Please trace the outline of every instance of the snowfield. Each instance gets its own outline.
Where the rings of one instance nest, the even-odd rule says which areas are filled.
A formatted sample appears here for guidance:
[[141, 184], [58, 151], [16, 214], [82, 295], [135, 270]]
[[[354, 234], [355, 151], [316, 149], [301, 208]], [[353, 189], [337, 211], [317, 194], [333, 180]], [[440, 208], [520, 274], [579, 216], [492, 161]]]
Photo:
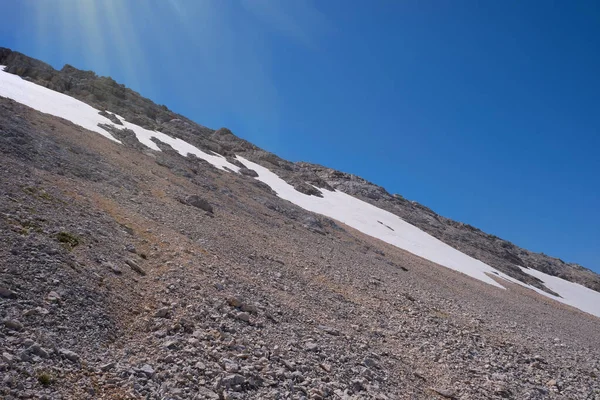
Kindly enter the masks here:
[[536, 270], [521, 268], [524, 272], [543, 281], [548, 288], [562, 296], [557, 297], [515, 279], [478, 260], [464, 254], [395, 215], [342, 192], [320, 189], [324, 198], [309, 196], [299, 192], [268, 169], [237, 155], [238, 160], [258, 173], [258, 179], [267, 184], [282, 198], [310, 211], [330, 217], [369, 235], [419, 256], [497, 287], [505, 288], [488, 275], [492, 274], [507, 281], [527, 287], [543, 295], [600, 317], [600, 293], [560, 278], [551, 276]]
[[100, 134], [108, 139], [121, 143], [106, 131], [98, 126], [98, 123], [106, 123], [114, 125], [111, 121], [99, 115], [97, 110], [82, 102], [66, 95], [54, 91], [25, 80], [18, 76], [4, 72], [4, 66], [0, 66], [0, 96], [3, 96], [42, 112], [66, 119], [86, 129]]
[[159, 147], [150, 139], [153, 137], [167, 144], [184, 156], [191, 154], [208, 161], [218, 168], [223, 169], [228, 168], [236, 172], [240, 168], [228, 162], [224, 157], [208, 154], [180, 139], [174, 138], [160, 132], [151, 131], [126, 121], [121, 117], [117, 115], [123, 126], [116, 125], [109, 119], [100, 115], [98, 110], [74, 98], [38, 85], [23, 79], [19, 76], [4, 72], [4, 66], [0, 66], [0, 95], [11, 99], [44, 113], [63, 118], [116, 142], [122, 143], [97, 124], [104, 124], [111, 125], [119, 129], [127, 128], [132, 130], [141, 143], [153, 150], [160, 151]]
[[537, 292], [558, 301], [594, 315], [600, 317], [600, 293], [579, 284], [568, 281], [545, 273], [534, 269], [520, 267], [522, 271], [543, 281], [545, 286], [551, 290], [559, 294], [561, 299], [544, 292], [537, 288], [528, 286]]
[[503, 274], [478, 260], [472, 258], [453, 248], [389, 212], [376, 207], [343, 192], [320, 189], [323, 194], [323, 198], [306, 195], [297, 191], [290, 185], [266, 168], [239, 156], [236, 158], [249, 168], [255, 170], [258, 174], [258, 179], [267, 184], [282, 198], [291, 202], [307, 210], [321, 214], [339, 221], [369, 235], [377, 238], [429, 260], [466, 274], [492, 285], [502, 288], [503, 287], [485, 273], [494, 273]]
[[[543, 281], [548, 288], [561, 295], [556, 297], [521, 282], [455, 249], [391, 213], [342, 192], [321, 189], [324, 198], [306, 195], [295, 190], [294, 188], [265, 167], [238, 156], [238, 160], [258, 173], [257, 179], [269, 185], [281, 198], [289, 201], [307, 210], [335, 219], [364, 233], [443, 266], [465, 274], [496, 287], [505, 289], [490, 274], [507, 281], [527, 287], [543, 295], [591, 314], [600, 317], [600, 294], [583, 286], [531, 269], [522, 268], [524, 272]], [[151, 139], [155, 138], [167, 144], [184, 156], [191, 154], [207, 161], [219, 169], [236, 171], [240, 168], [230, 163], [222, 156], [209, 154], [182, 140], [132, 124], [117, 116], [124, 126], [119, 127], [106, 118], [98, 114], [99, 110], [69, 96], [51, 90], [22, 79], [18, 76], [4, 72], [4, 67], [0, 65], [0, 96], [9, 98], [42, 112], [63, 118], [116, 142], [121, 143], [97, 124], [109, 124], [119, 129], [126, 128], [131, 129], [142, 144], [156, 151], [161, 151]]]

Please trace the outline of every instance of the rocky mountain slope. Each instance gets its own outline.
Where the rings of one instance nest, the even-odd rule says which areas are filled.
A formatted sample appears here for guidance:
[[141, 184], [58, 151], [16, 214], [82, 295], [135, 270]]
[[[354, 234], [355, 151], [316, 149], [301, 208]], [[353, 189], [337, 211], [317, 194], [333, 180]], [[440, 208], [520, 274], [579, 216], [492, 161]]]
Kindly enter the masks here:
[[229, 157], [238, 154], [269, 168], [295, 186], [302, 193], [320, 195], [317, 188], [340, 190], [393, 213], [453, 247], [519, 280], [548, 291], [539, 280], [523, 272], [518, 266], [530, 268], [577, 283], [600, 292], [600, 276], [582, 266], [543, 254], [530, 252], [496, 236], [488, 234], [472, 226], [440, 216], [430, 209], [414, 201], [410, 201], [397, 194], [392, 195], [383, 188], [356, 176], [321, 166], [302, 162], [292, 163], [265, 151], [236, 136], [226, 128], [213, 130], [197, 124], [182, 116], [174, 113], [165, 106], [160, 106], [107, 77], [100, 77], [90, 71], [82, 71], [68, 65], [58, 72], [47, 64], [6, 48], [0, 48], [0, 65], [7, 65], [6, 71], [23, 77], [41, 85], [76, 98], [98, 109], [111, 111], [122, 116], [128, 121], [151, 130], [156, 130], [186, 141], [201, 149], [211, 151]]
[[[62, 118], [43, 113], [0, 96], [0, 276], [0, 392], [4, 398], [91, 399], [255, 399], [326, 399], [503, 399], [600, 399], [600, 319], [503, 279], [501, 289], [446, 268], [334, 220], [308, 211], [282, 198], [261, 179], [263, 170], [248, 168], [252, 162], [270, 169], [304, 195], [327, 198], [333, 188], [389, 211], [461, 251], [523, 281], [542, 287], [543, 283], [514, 265], [532, 268], [598, 289], [598, 277], [586, 269], [523, 250], [468, 226], [447, 219], [357, 177], [310, 164], [287, 162], [233, 135], [228, 129], [210, 130], [153, 103], [109, 79], [69, 67], [57, 72], [47, 65], [6, 49], [0, 49], [0, 64], [31, 81], [66, 94], [99, 109], [115, 123], [103, 126], [120, 144]], [[166, 142], [156, 139], [154, 151], [131, 129], [117, 129], [130, 123], [184, 140], [209, 154], [224, 156], [221, 168], [196, 156], [183, 156]]]

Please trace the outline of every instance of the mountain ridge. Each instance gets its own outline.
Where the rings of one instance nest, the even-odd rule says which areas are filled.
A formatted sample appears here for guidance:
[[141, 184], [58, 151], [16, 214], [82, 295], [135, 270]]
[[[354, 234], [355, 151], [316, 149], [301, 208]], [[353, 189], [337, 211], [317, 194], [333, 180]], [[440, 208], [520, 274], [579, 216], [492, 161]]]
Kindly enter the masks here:
[[453, 247], [519, 280], [551, 293], [539, 280], [523, 272], [519, 267], [530, 268], [577, 283], [596, 291], [600, 292], [600, 275], [578, 264], [565, 262], [561, 259], [544, 254], [532, 252], [467, 224], [444, 217], [416, 201], [410, 201], [397, 194], [392, 195], [384, 188], [355, 175], [339, 171], [313, 163], [287, 161], [236, 136], [228, 128], [214, 129], [205, 127], [169, 110], [166, 106], [157, 104], [108, 77], [100, 77], [91, 71], [82, 71], [67, 64], [59, 72], [47, 64], [6, 48], [0, 48], [0, 64], [8, 66], [6, 71], [20, 76], [59, 92], [68, 94], [97, 108], [117, 113], [130, 122], [148, 129], [165, 133], [173, 137], [178, 137], [199, 148], [225, 156], [231, 161], [235, 154], [240, 154], [264, 166], [275, 167], [274, 171], [301, 193], [319, 196], [319, 189], [340, 190], [393, 213]]

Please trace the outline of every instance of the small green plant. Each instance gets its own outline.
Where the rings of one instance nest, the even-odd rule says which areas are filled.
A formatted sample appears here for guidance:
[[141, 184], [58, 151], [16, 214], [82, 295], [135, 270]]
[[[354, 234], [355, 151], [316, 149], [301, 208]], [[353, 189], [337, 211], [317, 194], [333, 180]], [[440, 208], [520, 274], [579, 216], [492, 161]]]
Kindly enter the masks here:
[[53, 376], [46, 372], [43, 372], [38, 375], [38, 379], [39, 383], [43, 385], [43, 386], [47, 386], [53, 383], [54, 381]]
[[53, 198], [50, 194], [45, 191], [41, 191], [39, 194], [39, 197], [47, 201], [52, 201], [53, 199]]
[[75, 236], [67, 232], [59, 232], [56, 236], [57, 240], [71, 250], [75, 247], [80, 244], [80, 243], [79, 239]]
[[26, 193], [32, 196], [48, 201], [53, 201], [54, 199], [51, 195], [44, 190], [42, 188], [41, 190], [35, 187], [24, 187], [23, 190]]

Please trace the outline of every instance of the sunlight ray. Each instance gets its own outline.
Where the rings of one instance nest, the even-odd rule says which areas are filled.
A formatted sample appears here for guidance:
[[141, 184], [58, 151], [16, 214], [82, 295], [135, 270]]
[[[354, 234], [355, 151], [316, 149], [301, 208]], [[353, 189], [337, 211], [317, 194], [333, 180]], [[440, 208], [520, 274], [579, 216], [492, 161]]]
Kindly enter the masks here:
[[103, 2], [109, 26], [108, 32], [112, 37], [111, 41], [115, 48], [115, 54], [118, 58], [120, 63], [124, 65], [124, 72], [132, 87], [139, 88], [139, 74], [144, 72], [146, 63], [145, 57], [140, 48], [140, 43], [136, 34], [132, 27], [130, 10], [125, 3], [113, 1]]
[[83, 29], [81, 31], [84, 36], [84, 45], [94, 50], [92, 51], [86, 51], [84, 56], [88, 65], [96, 65], [98, 70], [103, 71], [107, 74], [109, 73], [109, 64], [106, 55], [106, 44], [102, 29], [100, 28], [102, 12], [99, 8], [102, 3], [91, 0], [76, 1], [75, 9], [81, 25]]

